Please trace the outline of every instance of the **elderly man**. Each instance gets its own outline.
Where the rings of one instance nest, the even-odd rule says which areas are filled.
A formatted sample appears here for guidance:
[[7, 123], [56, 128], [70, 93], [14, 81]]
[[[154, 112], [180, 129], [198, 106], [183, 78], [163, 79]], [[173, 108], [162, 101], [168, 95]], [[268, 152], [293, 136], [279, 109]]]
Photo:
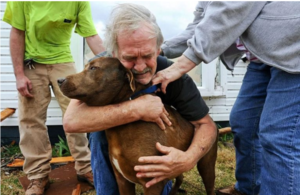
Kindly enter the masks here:
[[[138, 160], [146, 165], [134, 167], [137, 172], [137, 177], [155, 177], [145, 185], [148, 187], [167, 178], [172, 178], [179, 174], [189, 170], [195, 166], [199, 159], [203, 157], [209, 150], [214, 142], [217, 134], [215, 124], [208, 114], [209, 110], [202, 98], [197, 88], [192, 80], [188, 75], [184, 75], [179, 79], [171, 83], [168, 87], [166, 94], [159, 92], [156, 94], [160, 97], [149, 95], [145, 95], [130, 101], [115, 105], [111, 105], [100, 107], [89, 107], [85, 104], [77, 100], [71, 100], [64, 117], [64, 128], [67, 133], [93, 132], [90, 139], [92, 155], [92, 164], [94, 175], [95, 186], [98, 194], [118, 194], [117, 187], [109, 161], [108, 155], [106, 138], [103, 130], [116, 126], [139, 120], [142, 120], [156, 123], [163, 129], [165, 128], [164, 123], [171, 125], [167, 117], [168, 113], [164, 109], [163, 103], [171, 105], [176, 108], [179, 113], [193, 124], [195, 128], [195, 134], [192, 142], [188, 150], [184, 152], [176, 149], [157, 144], [157, 149], [165, 156], [142, 157]], [[121, 4], [116, 7], [112, 13], [110, 22], [107, 26], [105, 44], [108, 54], [118, 58], [124, 66], [132, 71], [137, 82], [145, 85], [151, 82], [153, 75], [158, 71], [166, 68], [172, 63], [163, 57], [159, 56], [161, 46], [163, 39], [160, 29], [153, 14], [143, 6], [128, 4]], [[165, 187], [164, 195], [168, 193]]]

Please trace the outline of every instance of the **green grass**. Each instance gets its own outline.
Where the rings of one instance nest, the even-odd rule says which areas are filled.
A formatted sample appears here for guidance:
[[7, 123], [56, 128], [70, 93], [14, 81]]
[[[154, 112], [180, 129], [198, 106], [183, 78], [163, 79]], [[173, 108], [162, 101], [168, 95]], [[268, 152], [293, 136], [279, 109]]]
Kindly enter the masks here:
[[4, 174], [9, 172], [7, 171], [1, 171], [1, 194], [6, 195], [17, 195], [24, 194], [24, 191], [18, 179], [20, 177], [24, 176], [24, 173], [21, 171], [17, 170], [15, 171], [8, 173], [10, 174]]

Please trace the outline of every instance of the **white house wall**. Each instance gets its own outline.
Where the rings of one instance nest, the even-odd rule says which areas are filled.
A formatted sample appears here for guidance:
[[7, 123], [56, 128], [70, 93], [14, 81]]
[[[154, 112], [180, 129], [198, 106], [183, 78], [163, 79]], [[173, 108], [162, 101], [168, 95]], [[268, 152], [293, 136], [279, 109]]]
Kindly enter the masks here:
[[209, 106], [210, 110], [210, 114], [214, 121], [229, 121], [229, 115], [233, 105], [235, 101], [242, 83], [243, 78], [246, 71], [247, 63], [242, 62], [244, 61], [240, 61], [235, 68], [233, 72], [226, 70], [227, 74], [225, 74], [227, 78], [226, 79], [226, 83], [225, 83], [227, 90], [226, 89], [226, 94], [225, 96], [215, 97], [204, 97], [205, 103]]

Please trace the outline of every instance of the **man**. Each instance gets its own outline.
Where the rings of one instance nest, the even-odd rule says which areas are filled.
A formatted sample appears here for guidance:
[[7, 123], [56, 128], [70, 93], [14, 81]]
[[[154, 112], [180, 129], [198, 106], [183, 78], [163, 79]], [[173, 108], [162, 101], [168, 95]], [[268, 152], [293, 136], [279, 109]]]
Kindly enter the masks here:
[[[200, 158], [204, 156], [209, 150], [216, 139], [216, 126], [208, 114], [208, 109], [192, 79], [185, 74], [183, 77], [172, 83], [168, 89], [166, 94], [160, 93], [156, 94], [160, 97], [149, 95], [145, 95], [130, 101], [114, 105], [110, 105], [102, 107], [89, 107], [85, 104], [77, 100], [71, 100], [64, 117], [64, 127], [66, 132], [96, 132], [91, 134], [92, 165], [94, 173], [94, 178], [97, 194], [106, 195], [118, 194], [117, 187], [109, 162], [105, 135], [103, 131], [109, 128], [139, 120], [156, 122], [163, 130], [165, 126], [164, 121], [167, 125], [171, 125], [167, 117], [162, 101], [167, 104], [174, 106], [181, 115], [192, 123], [195, 127], [195, 136], [189, 149], [185, 152], [157, 144], [157, 149], [165, 155], [161, 156], [147, 157], [142, 157], [139, 159], [142, 163], [147, 160], [154, 161], [157, 163], [148, 163], [147, 167], [136, 166], [137, 177], [154, 177], [154, 179], [148, 182], [145, 187], [148, 187], [167, 178], [172, 178], [194, 167]], [[163, 39], [160, 29], [153, 14], [143, 6], [128, 4], [121, 4], [114, 9], [110, 18], [110, 22], [107, 26], [105, 37], [105, 45], [108, 53], [119, 59], [124, 66], [132, 71], [137, 82], [145, 85], [151, 82], [152, 78], [156, 71], [164, 69], [172, 63], [165, 58], [159, 55], [161, 46]], [[150, 169], [154, 172], [149, 175], [143, 171]], [[169, 190], [165, 190], [163, 194], [167, 194]]]
[[[44, 194], [44, 190], [50, 185], [48, 176], [51, 170], [50, 163], [52, 155], [52, 151], [47, 132], [47, 126], [45, 125], [47, 108], [51, 100], [50, 86], [51, 87], [61, 108], [64, 113], [70, 100], [62, 94], [57, 84], [56, 80], [60, 78], [76, 72], [70, 49], [70, 41], [73, 27], [76, 25], [75, 32], [86, 38], [88, 43], [94, 54], [97, 54], [103, 51], [102, 42], [95, 29], [92, 20], [89, 2], [8, 2], [3, 21], [12, 25], [10, 37], [10, 48], [19, 97], [19, 117], [20, 147], [25, 159], [23, 170], [27, 175], [30, 182], [25, 194], [30, 195]], [[85, 134], [68, 134], [67, 132], [66, 136], [71, 153], [75, 160], [75, 167], [77, 174], [79, 180], [85, 181], [93, 185], [93, 177], [90, 164], [90, 151], [88, 147], [88, 141]]]
[[[300, 124], [299, 120], [300, 100], [300, 63], [299, 59], [300, 43], [300, 19], [299, 14], [300, 2], [199, 2], [196, 9], [194, 22], [189, 25], [187, 30], [182, 34], [188, 41], [183, 55], [170, 67], [158, 73], [153, 80], [153, 84], [162, 83], [163, 92], [168, 84], [190, 70], [202, 61], [207, 63], [220, 56], [224, 64], [231, 70], [244, 53], [245, 45], [247, 57], [250, 61], [238, 96], [230, 114], [230, 122], [234, 136], [234, 142], [236, 150], [236, 182], [234, 186], [226, 187], [217, 191], [218, 195], [241, 194], [258, 194], [262, 195], [287, 194], [300, 194]], [[176, 37], [163, 45], [165, 55], [179, 52]]]

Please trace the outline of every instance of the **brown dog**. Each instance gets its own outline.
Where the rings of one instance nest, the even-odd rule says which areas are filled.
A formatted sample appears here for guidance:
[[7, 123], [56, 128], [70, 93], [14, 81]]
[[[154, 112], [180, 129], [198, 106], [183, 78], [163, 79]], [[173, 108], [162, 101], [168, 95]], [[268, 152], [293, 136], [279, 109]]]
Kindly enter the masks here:
[[[142, 121], [138, 121], [108, 129], [106, 133], [109, 146], [109, 151], [110, 159], [117, 181], [119, 189], [121, 195], [128, 195], [135, 194], [135, 182], [144, 186], [151, 179], [147, 178], [137, 178], [134, 170], [134, 166], [140, 164], [137, 159], [142, 156], [146, 156], [161, 155], [155, 147], [156, 142], [160, 142], [163, 145], [177, 148], [184, 151], [187, 150], [193, 138], [194, 128], [192, 124], [181, 117], [173, 108], [166, 106], [172, 126], [166, 126], [166, 130], [162, 131], [157, 124]], [[90, 62], [81, 73], [71, 75], [63, 79], [58, 80], [61, 90], [67, 97], [80, 100], [91, 106], [101, 106], [118, 103], [126, 101], [137, 91], [143, 90], [147, 87], [134, 81], [131, 71], [125, 69], [117, 58], [101, 57]], [[207, 194], [214, 194], [215, 169], [215, 165], [217, 154], [217, 139], [213, 146], [207, 154], [198, 162], [197, 167], [206, 189]], [[150, 195], [148, 194], [158, 195], [162, 192], [167, 180], [165, 180], [149, 188], [144, 188], [144, 195]], [[176, 194], [184, 177], [180, 175], [176, 178], [176, 182], [170, 194]]]

